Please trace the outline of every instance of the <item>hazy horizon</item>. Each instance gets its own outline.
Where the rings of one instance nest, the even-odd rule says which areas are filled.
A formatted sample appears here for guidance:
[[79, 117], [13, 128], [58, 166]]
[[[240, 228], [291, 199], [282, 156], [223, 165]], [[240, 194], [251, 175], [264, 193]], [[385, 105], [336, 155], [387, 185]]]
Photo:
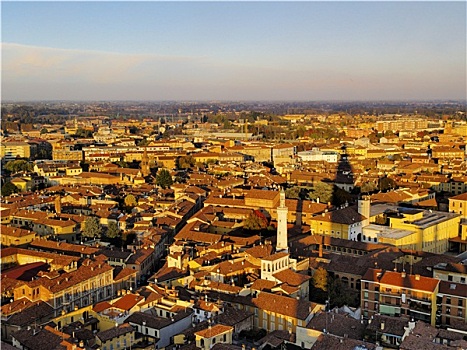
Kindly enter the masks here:
[[466, 2], [2, 2], [2, 100], [35, 102], [44, 101], [221, 101], [294, 102], [317, 101], [465, 101], [466, 95]]

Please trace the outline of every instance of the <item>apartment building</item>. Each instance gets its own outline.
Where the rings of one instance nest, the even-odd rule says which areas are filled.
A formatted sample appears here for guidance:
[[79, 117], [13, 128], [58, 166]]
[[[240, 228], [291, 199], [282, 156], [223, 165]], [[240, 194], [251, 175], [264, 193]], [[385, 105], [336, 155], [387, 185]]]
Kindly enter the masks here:
[[21, 141], [6, 141], [1, 143], [0, 148], [0, 158], [6, 161], [14, 160], [18, 158], [22, 158], [29, 159], [35, 155], [37, 151], [37, 145], [33, 143], [32, 145], [27, 142]]
[[440, 282], [438, 279], [417, 275], [412, 275], [405, 272], [398, 272], [379, 269], [369, 269], [365, 275], [361, 278], [361, 306], [364, 317], [368, 319], [377, 314], [412, 318], [415, 320], [420, 320], [435, 326], [436, 321], [437, 307], [437, 298]]

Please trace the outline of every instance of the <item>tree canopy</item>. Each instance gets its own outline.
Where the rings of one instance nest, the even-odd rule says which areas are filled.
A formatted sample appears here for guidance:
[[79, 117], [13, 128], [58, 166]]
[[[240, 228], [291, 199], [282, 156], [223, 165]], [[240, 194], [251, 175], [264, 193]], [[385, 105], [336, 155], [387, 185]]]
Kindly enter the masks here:
[[100, 238], [102, 233], [102, 227], [100, 223], [100, 221], [98, 217], [88, 217], [85, 221], [85, 226], [83, 232], [82, 230], [82, 234], [84, 237], [95, 238]]
[[73, 135], [79, 138], [91, 138], [93, 134], [94, 133], [90, 130], [79, 128], [75, 131], [77, 132]]
[[5, 165], [5, 169], [14, 173], [22, 171], [32, 171], [33, 169], [33, 164], [25, 160], [11, 160], [13, 161], [8, 161]]
[[388, 177], [385, 176], [385, 177], [380, 178], [378, 182], [378, 189], [381, 191], [386, 191], [392, 189], [396, 189], [397, 187], [397, 186], [396, 182], [392, 179]]
[[124, 202], [125, 206], [129, 207], [133, 207], [137, 205], [137, 201], [134, 195], [133, 194], [129, 194], [124, 198]]
[[248, 229], [249, 230], [259, 230], [266, 229], [268, 226], [268, 221], [264, 214], [262, 213], [258, 210], [255, 210], [245, 219], [244, 224], [244, 228]]
[[322, 182], [318, 182], [313, 188], [313, 190], [308, 194], [310, 199], [317, 200], [318, 198], [321, 202], [325, 203], [330, 202], [332, 201], [333, 191], [333, 185]]
[[167, 169], [160, 169], [156, 176], [156, 184], [164, 189], [170, 187], [173, 183], [172, 177], [170, 173]]
[[16, 193], [20, 191], [19, 190], [14, 184], [9, 181], [10, 182], [6, 182], [1, 188], [1, 195], [4, 196], [8, 196], [12, 194], [12, 193]]
[[118, 226], [118, 224], [112, 221], [108, 224], [106, 235], [109, 238], [115, 238], [119, 237], [121, 232]]
[[328, 275], [327, 271], [323, 268], [322, 267], [318, 267], [314, 272], [312, 279], [312, 283], [314, 288], [319, 289], [323, 291], [327, 291], [328, 285]]
[[190, 155], [186, 155], [188, 156], [182, 156], [178, 158], [177, 157], [176, 165], [178, 169], [185, 169], [190, 168], [195, 165], [195, 161], [193, 157]]

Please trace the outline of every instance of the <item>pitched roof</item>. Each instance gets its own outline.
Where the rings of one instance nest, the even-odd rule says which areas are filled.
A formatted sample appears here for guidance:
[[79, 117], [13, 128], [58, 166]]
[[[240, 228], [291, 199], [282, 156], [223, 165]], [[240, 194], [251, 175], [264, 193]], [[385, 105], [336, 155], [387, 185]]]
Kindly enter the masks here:
[[141, 301], [145, 298], [144, 297], [134, 294], [126, 294], [126, 295], [122, 297], [112, 304], [113, 307], [118, 308], [122, 310], [128, 311], [131, 309]]
[[99, 332], [95, 335], [103, 342], [105, 342], [109, 340], [126, 334], [130, 332], [134, 332], [134, 328], [128, 323], [123, 323], [117, 327], [111, 328], [107, 330]]
[[205, 338], [211, 338], [213, 337], [233, 330], [233, 327], [219, 324], [216, 324], [205, 329], [197, 332], [195, 332], [195, 335]]
[[406, 273], [401, 273], [392, 271], [377, 269], [369, 269], [366, 274], [362, 278], [362, 280], [376, 282], [381, 284], [397, 286], [402, 287], [409, 289], [425, 291], [430, 292], [434, 292], [439, 284], [440, 281], [438, 279], [417, 275], [413, 275]]
[[320, 214], [322, 215], [317, 215], [311, 218], [311, 220], [317, 221], [334, 222], [332, 223], [349, 224], [347, 225], [353, 224], [357, 222], [360, 222], [366, 219], [364, 216], [358, 213], [356, 206], [350, 206], [345, 208], [332, 211], [325, 213]]
[[252, 302], [260, 309], [277, 313], [283, 315], [299, 319], [304, 320], [309, 316], [317, 304], [304, 300], [297, 300], [294, 298], [279, 295], [263, 292], [261, 292], [257, 298], [252, 299]]
[[295, 272], [289, 269], [287, 269], [276, 273], [272, 276], [274, 277], [282, 282], [287, 283], [288, 285], [297, 287], [311, 279], [311, 276], [306, 275]]

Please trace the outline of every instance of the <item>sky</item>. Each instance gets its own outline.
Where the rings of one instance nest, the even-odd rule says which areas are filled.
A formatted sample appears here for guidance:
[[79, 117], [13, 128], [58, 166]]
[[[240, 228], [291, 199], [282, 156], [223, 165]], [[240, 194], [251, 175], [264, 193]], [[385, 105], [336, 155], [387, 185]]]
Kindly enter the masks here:
[[1, 78], [2, 100], [26, 101], [35, 100], [190, 100], [278, 100], [305, 101], [328, 100], [397, 100], [466, 99], [466, 2], [432, 1], [398, 2], [357, 1], [239, 2], [153, 1], [133, 2], [125, 1], [45, 2], [1, 1], [2, 74]]

